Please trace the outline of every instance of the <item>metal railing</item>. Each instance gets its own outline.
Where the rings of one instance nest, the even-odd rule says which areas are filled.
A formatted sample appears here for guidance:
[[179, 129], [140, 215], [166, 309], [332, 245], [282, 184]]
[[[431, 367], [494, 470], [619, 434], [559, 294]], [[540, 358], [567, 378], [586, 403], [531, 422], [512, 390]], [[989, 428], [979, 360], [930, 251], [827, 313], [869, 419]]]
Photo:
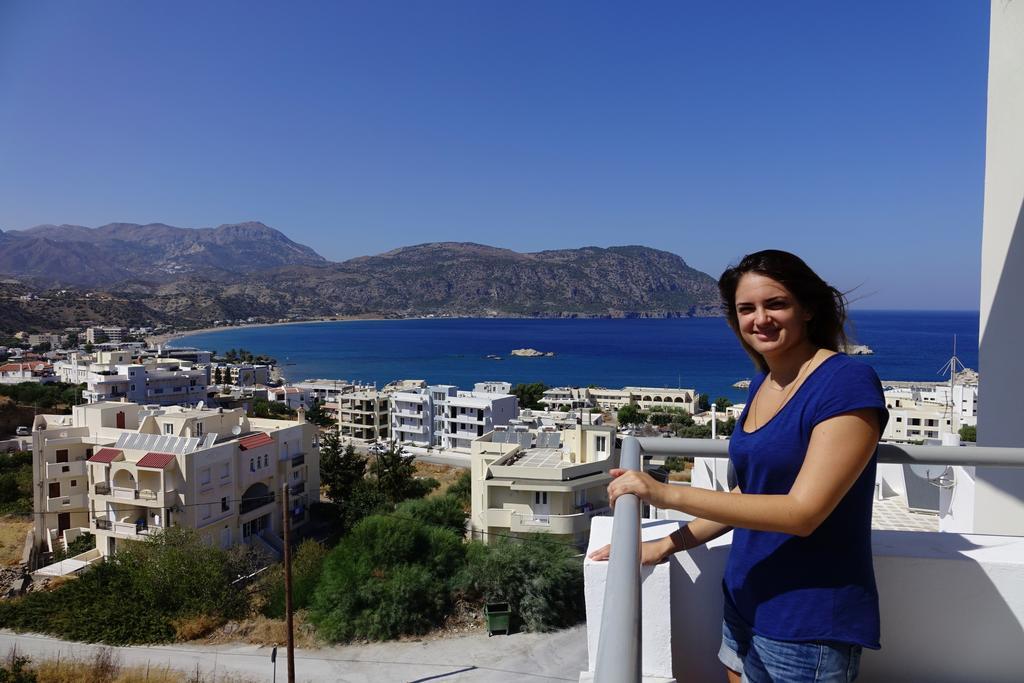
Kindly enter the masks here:
[[[616, 551], [609, 557], [595, 669], [595, 683], [639, 682], [641, 678], [641, 662], [640, 501], [635, 495], [629, 494], [620, 497], [615, 504], [612, 533], [612, 545]], [[1024, 448], [1000, 447], [968, 447], [879, 444], [878, 463], [960, 466], [1008, 467], [1024, 467]], [[640, 470], [643, 459], [653, 457], [695, 457], [728, 458], [728, 440], [625, 437], [622, 442], [620, 454], [620, 468]]]
[[[635, 494], [625, 494], [616, 501], [612, 529], [612, 545], [615, 550], [609, 559], [595, 672], [595, 683], [620, 683], [630, 681], [640, 681], [641, 669], [641, 644], [640, 522], [641, 502]], [[641, 470], [641, 447], [635, 436], [624, 439], [620, 453], [620, 468]]]

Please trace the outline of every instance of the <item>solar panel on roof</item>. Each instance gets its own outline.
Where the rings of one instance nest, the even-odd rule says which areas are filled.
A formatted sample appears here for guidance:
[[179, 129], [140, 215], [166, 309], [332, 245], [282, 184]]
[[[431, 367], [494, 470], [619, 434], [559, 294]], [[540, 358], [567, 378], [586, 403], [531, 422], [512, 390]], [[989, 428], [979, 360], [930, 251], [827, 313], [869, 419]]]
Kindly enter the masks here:
[[492, 435], [492, 443], [507, 443], [509, 433], [504, 430], [500, 431], [494, 431]]
[[515, 436], [517, 437], [517, 442], [522, 448], [526, 449], [530, 448], [532, 441], [532, 435], [527, 431], [518, 432]]

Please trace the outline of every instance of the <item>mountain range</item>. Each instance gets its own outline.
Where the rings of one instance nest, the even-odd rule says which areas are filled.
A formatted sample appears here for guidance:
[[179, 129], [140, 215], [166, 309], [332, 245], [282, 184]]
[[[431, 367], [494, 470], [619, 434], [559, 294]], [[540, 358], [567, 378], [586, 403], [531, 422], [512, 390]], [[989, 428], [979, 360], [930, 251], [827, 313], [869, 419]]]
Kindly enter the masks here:
[[[257, 317], [263, 319], [363, 316], [656, 317], [704, 316], [720, 314], [715, 279], [691, 267], [678, 255], [642, 246], [593, 247], [525, 253], [473, 243], [439, 242], [406, 247], [334, 263], [262, 223], [251, 222], [198, 229], [117, 223], [95, 228], [45, 225], [22, 231], [0, 232], [0, 276], [8, 278], [0, 291], [0, 319], [5, 329], [17, 325], [48, 329], [78, 324], [84, 319], [126, 324], [168, 323], [183, 326], [201, 326], [217, 320]], [[55, 290], [32, 301], [17, 292]]]

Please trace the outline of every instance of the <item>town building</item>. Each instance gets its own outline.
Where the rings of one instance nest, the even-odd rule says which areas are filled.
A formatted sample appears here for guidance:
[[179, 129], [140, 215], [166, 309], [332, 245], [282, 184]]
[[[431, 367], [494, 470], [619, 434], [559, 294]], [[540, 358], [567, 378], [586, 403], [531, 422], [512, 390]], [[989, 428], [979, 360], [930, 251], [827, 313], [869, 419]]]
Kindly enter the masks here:
[[282, 530], [281, 488], [288, 483], [293, 526], [300, 527], [308, 520], [307, 507], [319, 497], [319, 459], [313, 445], [316, 426], [306, 423], [304, 413], [295, 421], [248, 418], [243, 410], [171, 407], [151, 408], [134, 403], [104, 402], [75, 406], [72, 415], [39, 415], [33, 425], [33, 464], [35, 521], [34, 540], [42, 552], [53, 552], [86, 530], [96, 535], [98, 555], [111, 555], [124, 543], [142, 540], [169, 525], [194, 528], [207, 543], [225, 548], [239, 542], [261, 544], [273, 551], [280, 551]]
[[329, 402], [336, 402], [337, 397], [358, 390], [364, 389], [369, 387], [347, 380], [317, 379], [307, 379], [300, 382], [291, 383], [291, 386], [309, 391], [312, 399], [320, 403]]
[[44, 344], [48, 344], [53, 349], [61, 348], [64, 342], [64, 336], [57, 334], [31, 334], [28, 338], [28, 342], [30, 346], [35, 347]]
[[[251, 387], [259, 385], [266, 385], [271, 382], [272, 366], [263, 364], [238, 363], [240, 364], [220, 363], [211, 368], [211, 377], [215, 380], [220, 377], [219, 384], [243, 387]], [[307, 397], [313, 393], [308, 389], [301, 389]]]
[[196, 366], [189, 362], [171, 358], [136, 358], [128, 350], [97, 351], [92, 359], [83, 358], [74, 353], [67, 361], [59, 361], [55, 364], [57, 374], [63, 381], [86, 384], [82, 399], [90, 403], [122, 400], [141, 404], [170, 405], [194, 404], [208, 399], [209, 366]]
[[945, 434], [958, 436], [961, 426], [977, 426], [978, 385], [955, 385], [927, 383], [919, 385], [904, 382], [901, 386], [888, 386], [885, 390], [885, 398], [890, 417], [882, 436], [884, 441], [907, 442], [922, 441], [928, 439], [943, 439]]
[[0, 365], [0, 384], [17, 384], [27, 382], [46, 384], [58, 381], [51, 364], [41, 361], [21, 361], [17, 362], [11, 362]]
[[115, 326], [92, 326], [85, 329], [85, 341], [92, 344], [104, 342], [117, 343], [123, 342], [126, 335], [126, 328]]
[[380, 390], [366, 389], [339, 396], [336, 406], [338, 430], [342, 437], [367, 441], [384, 440], [388, 438], [389, 430], [389, 396]]
[[518, 401], [514, 395], [490, 392], [460, 391], [453, 385], [432, 385], [427, 387], [394, 392], [391, 396], [391, 437], [400, 442], [423, 447], [432, 447], [469, 452], [472, 441], [488, 432], [497, 425], [506, 425], [518, 415]]
[[641, 410], [676, 408], [694, 413], [697, 393], [695, 389], [679, 389], [647, 387], [625, 387], [621, 389], [613, 389], [597, 387], [556, 387], [545, 391], [540, 402], [552, 409], [567, 407], [571, 410], [593, 407], [605, 410], [617, 410], [631, 403], [636, 403]]
[[268, 400], [285, 404], [290, 410], [296, 410], [300, 408], [309, 409], [313, 404], [311, 393], [308, 389], [301, 388], [296, 386], [284, 386], [286, 387], [267, 388]]
[[488, 542], [508, 535], [539, 532], [553, 535], [579, 545], [585, 543], [593, 516], [609, 512], [607, 486], [612, 477], [607, 472], [617, 464], [614, 426], [574, 424], [560, 429], [546, 427], [532, 431], [524, 425], [499, 427], [472, 442], [471, 457], [471, 507], [470, 530], [473, 535]]

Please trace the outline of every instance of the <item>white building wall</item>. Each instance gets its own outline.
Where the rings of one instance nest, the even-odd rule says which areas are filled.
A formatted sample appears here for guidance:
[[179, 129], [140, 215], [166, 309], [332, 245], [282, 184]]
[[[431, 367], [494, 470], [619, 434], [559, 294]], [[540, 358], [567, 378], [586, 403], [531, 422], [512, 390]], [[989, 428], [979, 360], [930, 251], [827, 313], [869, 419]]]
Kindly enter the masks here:
[[[1024, 291], [1024, 116], [1024, 3], [992, 0], [991, 13], [984, 212], [982, 245], [979, 366], [980, 380], [978, 445], [1024, 447], [1024, 420], [1020, 420], [1019, 392], [1024, 383], [1021, 341], [1024, 336], [1024, 318], [1021, 314], [1020, 293]], [[1024, 535], [1024, 469], [978, 468], [976, 472], [973, 519], [973, 532]]]

